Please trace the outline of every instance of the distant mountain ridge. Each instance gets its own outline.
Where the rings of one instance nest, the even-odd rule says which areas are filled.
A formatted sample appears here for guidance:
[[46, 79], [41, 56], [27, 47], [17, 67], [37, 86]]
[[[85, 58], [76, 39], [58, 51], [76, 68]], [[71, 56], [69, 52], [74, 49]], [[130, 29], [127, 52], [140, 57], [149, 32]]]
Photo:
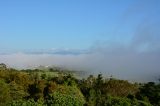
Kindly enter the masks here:
[[28, 54], [48, 54], [63, 55], [74, 55], [87, 54], [91, 53], [91, 51], [83, 49], [71, 49], [63, 48], [65, 49], [61, 48], [63, 49], [47, 49], [33, 50], [28, 50], [16, 51], [12, 51], [0, 52], [0, 55], [17, 54], [17, 53]]
[[86, 54], [90, 53], [89, 52], [88, 50], [84, 50], [74, 49], [52, 49], [50, 50], [45, 50], [33, 51], [27, 52], [25, 53], [34, 54], [53, 54], [66, 55], [70, 55], [68, 54], [73, 55]]

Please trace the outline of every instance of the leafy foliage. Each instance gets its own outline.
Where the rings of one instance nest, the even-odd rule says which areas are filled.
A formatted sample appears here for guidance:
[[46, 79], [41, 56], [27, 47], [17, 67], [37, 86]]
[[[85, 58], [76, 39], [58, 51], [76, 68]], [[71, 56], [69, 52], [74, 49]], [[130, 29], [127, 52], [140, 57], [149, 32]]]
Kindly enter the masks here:
[[[96, 77], [92, 75], [85, 79], [79, 79], [75, 78], [72, 74], [65, 74], [59, 69], [56, 69], [56, 72], [53, 70], [49, 70], [50, 75], [46, 74], [45, 70], [36, 69], [32, 70], [30, 69], [19, 71], [15, 69], [9, 68], [4, 64], [0, 64], [0, 106], [84, 106], [140, 106], [160, 106], [160, 83], [156, 83], [150, 82], [142, 84], [135, 84], [124, 80], [112, 79], [114, 78], [104, 79], [101, 73]], [[58, 70], [61, 72], [57, 74]]]
[[9, 100], [10, 102], [10, 93], [8, 85], [2, 80], [0, 80], [0, 106], [5, 106], [8, 102]]
[[156, 84], [153, 82], [149, 82], [145, 84], [141, 87], [140, 86], [140, 91], [141, 92], [137, 93], [137, 98], [142, 100], [147, 101], [147, 100], [151, 102], [154, 106], [160, 106], [160, 84]]
[[50, 94], [48, 100], [46, 101], [50, 104], [58, 106], [83, 106], [83, 105], [85, 102], [84, 98], [82, 94], [77, 87], [73, 86], [58, 86], [52, 94]]
[[13, 101], [7, 105], [12, 106], [48, 106], [44, 104], [42, 100], [38, 100], [36, 103], [33, 99], [27, 100], [23, 100], [19, 99], [21, 100]]

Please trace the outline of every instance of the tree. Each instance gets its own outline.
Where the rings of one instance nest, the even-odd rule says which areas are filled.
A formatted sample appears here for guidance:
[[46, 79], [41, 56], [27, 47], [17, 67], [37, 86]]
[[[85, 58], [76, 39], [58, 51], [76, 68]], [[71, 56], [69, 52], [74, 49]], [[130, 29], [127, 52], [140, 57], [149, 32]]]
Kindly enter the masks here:
[[9, 86], [2, 80], [0, 80], [0, 106], [6, 106], [6, 105], [10, 100], [11, 99], [10, 94]]
[[28, 86], [28, 89], [29, 97], [32, 98], [37, 101], [39, 99], [44, 97], [43, 92], [44, 94], [44, 88], [46, 87], [46, 83], [45, 85], [46, 81], [44, 80], [40, 80], [36, 82], [35, 82], [32, 84]]
[[85, 102], [85, 100], [82, 94], [78, 88], [74, 86], [69, 86], [63, 85], [65, 86], [57, 86], [57, 87], [54, 91], [54, 92], [50, 94], [48, 99], [47, 100], [47, 104], [50, 106], [50, 105], [53, 106], [51, 105], [62, 106], [83, 106]]
[[4, 63], [1, 63], [0, 66], [0, 70], [4, 70], [8, 68], [7, 67]]
[[144, 99], [145, 101], [147, 97], [151, 103], [152, 104], [156, 106], [159, 106], [160, 104], [160, 84], [156, 84], [153, 82], [148, 82], [148, 83], [143, 85], [140, 89], [140, 92], [138, 92], [136, 97], [139, 99], [144, 101]]
[[9, 82], [10, 94], [12, 98], [12, 100], [17, 100], [22, 99], [28, 96], [28, 94], [24, 89], [24, 87], [18, 84], [17, 85], [14, 81], [10, 83]]
[[19, 100], [13, 101], [9, 103], [9, 106], [48, 106], [46, 105], [45, 105], [43, 100], [38, 100], [36, 103], [33, 99], [25, 100], [21, 99]]
[[102, 91], [105, 95], [105, 93], [108, 94], [112, 95], [113, 96], [117, 96], [126, 97], [130, 94], [131, 95], [135, 95], [138, 91], [138, 86], [134, 84], [129, 83], [128, 81], [122, 80], [110, 79], [109, 81], [105, 82], [105, 84], [103, 86]]

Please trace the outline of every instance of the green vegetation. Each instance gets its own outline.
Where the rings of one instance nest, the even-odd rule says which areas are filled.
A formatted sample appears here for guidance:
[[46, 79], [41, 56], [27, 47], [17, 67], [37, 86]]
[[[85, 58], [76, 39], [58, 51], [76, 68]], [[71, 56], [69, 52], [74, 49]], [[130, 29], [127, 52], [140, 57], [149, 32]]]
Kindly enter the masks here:
[[76, 78], [70, 73], [64, 73], [59, 69], [53, 70], [55, 69], [49, 69], [49, 71], [42, 70], [38, 69], [28, 70], [21, 70], [19, 71], [11, 68], [7, 68], [5, 64], [0, 64], [0, 106], [160, 106], [160, 83], [149, 82], [143, 84], [131, 83], [124, 80], [120, 80], [112, 78], [104, 79], [100, 73], [96, 78], [92, 75], [85, 79], [80, 79]]

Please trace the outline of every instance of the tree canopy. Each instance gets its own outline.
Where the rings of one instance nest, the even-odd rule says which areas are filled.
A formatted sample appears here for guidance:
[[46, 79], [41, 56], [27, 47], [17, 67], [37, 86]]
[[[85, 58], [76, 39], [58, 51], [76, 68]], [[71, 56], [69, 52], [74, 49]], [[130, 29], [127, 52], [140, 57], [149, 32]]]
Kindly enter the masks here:
[[116, 79], [112, 78], [105, 78], [100, 74], [96, 76], [91, 75], [85, 79], [80, 79], [76, 78], [73, 74], [69, 73], [69, 74], [64, 73], [60, 70], [62, 74], [57, 74], [58, 69], [52, 72], [50, 71], [38, 70], [40, 69], [34, 70], [18, 70], [9, 68], [3, 63], [0, 67], [0, 106], [160, 106], [160, 83], [149, 82], [141, 84], [135, 83], [130, 83], [129, 81]]

